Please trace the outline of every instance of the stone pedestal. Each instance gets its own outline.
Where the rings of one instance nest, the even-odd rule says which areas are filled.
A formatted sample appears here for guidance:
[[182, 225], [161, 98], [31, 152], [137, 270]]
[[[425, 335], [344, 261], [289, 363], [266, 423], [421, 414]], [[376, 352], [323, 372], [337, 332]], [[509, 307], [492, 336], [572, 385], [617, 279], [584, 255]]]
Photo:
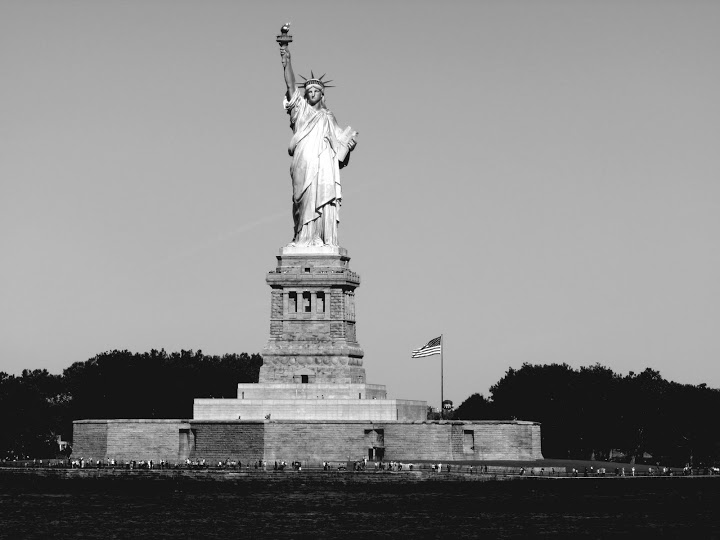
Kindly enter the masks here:
[[280, 250], [276, 269], [268, 274], [266, 280], [271, 288], [270, 338], [262, 353], [263, 361], [259, 378], [259, 383], [307, 383], [362, 384], [366, 382], [362, 359], [364, 354], [356, 338], [355, 319], [355, 290], [360, 284], [360, 276], [349, 269], [349, 258], [345, 249], [340, 247], [324, 246], [320, 247], [287, 247]]

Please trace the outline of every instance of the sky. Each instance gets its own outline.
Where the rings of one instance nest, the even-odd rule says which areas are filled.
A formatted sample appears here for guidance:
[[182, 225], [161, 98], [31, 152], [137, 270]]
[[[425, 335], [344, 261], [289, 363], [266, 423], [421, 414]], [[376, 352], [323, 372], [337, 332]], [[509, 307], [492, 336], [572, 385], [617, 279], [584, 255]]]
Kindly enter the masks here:
[[320, 2], [0, 0], [0, 370], [17, 375], [24, 369], [48, 369], [52, 374], [107, 350], [202, 350], [205, 354], [260, 353], [269, 336], [270, 290], [264, 279], [292, 234], [288, 117], [281, 106], [285, 87], [276, 37], [282, 24], [290, 20], [295, 73], [326, 73], [334, 82], [325, 99], [341, 125], [359, 131], [358, 145], [343, 175], [343, 203], [339, 237], [362, 281], [356, 293], [357, 331], [369, 383], [387, 385], [389, 397], [440, 402], [440, 357], [410, 359], [410, 351], [443, 333], [444, 397], [458, 405], [475, 392], [485, 394], [508, 370], [525, 364], [566, 363], [575, 368], [600, 363], [623, 375], [650, 367], [672, 381], [720, 387], [720, 37], [719, 1], [414, 1]]

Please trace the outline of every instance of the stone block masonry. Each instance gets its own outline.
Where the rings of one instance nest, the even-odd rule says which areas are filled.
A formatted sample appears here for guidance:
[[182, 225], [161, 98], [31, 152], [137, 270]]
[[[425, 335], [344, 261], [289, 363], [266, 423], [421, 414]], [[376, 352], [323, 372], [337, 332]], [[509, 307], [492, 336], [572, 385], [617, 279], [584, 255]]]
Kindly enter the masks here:
[[213, 463], [230, 459], [240, 459], [244, 462], [260, 459], [264, 452], [264, 436], [265, 424], [261, 422], [196, 421], [195, 421], [192, 425], [195, 438], [195, 445], [190, 454], [190, 458], [200, 458]]
[[107, 444], [108, 420], [81, 420], [73, 422], [73, 457], [78, 458], [94, 459], [105, 458], [108, 454]]
[[194, 399], [193, 417], [197, 420], [261, 420], [266, 418], [277, 420], [336, 420], [409, 421], [416, 421], [424, 419], [426, 415], [426, 402], [422, 401], [375, 399], [301, 399]]
[[410, 462], [424, 460], [444, 461], [519, 460], [542, 460], [540, 444], [540, 425], [534, 422], [512, 421], [434, 421], [402, 422], [344, 421], [322, 420], [314, 421], [162, 420], [85, 420], [74, 422], [74, 456], [87, 459], [154, 460], [166, 459], [170, 462], [179, 462], [188, 457], [210, 461], [239, 460], [245, 463], [263, 459], [269, 462], [298, 460], [306, 464], [316, 465], [324, 461], [344, 461], [349, 458], [356, 460], [381, 456], [383, 460]]
[[237, 399], [324, 399], [357, 399], [362, 400], [387, 399], [387, 391], [385, 385], [363, 384], [314, 383], [300, 384], [273, 383], [238, 383]]
[[180, 461], [186, 458], [192, 445], [190, 434], [190, 425], [187, 420], [118, 419], [116, 420], [82, 420], [73, 422], [73, 456], [88, 459], [101, 459], [110, 458], [118, 460], [156, 460], [164, 459], [171, 462]]
[[[534, 444], [539, 441], [540, 425], [532, 422], [510, 421], [457, 422], [451, 421], [424, 422], [388, 424], [385, 433], [385, 455], [406, 455], [407, 459], [460, 461], [465, 460], [509, 460], [542, 459], [541, 447]], [[474, 442], [464, 445], [465, 436]], [[534, 432], [538, 434], [537, 438], [533, 437]]]
[[349, 269], [347, 252], [342, 248], [282, 248], [276, 269], [268, 274], [266, 280], [271, 289], [270, 338], [262, 353], [263, 359], [259, 383], [329, 382], [362, 384], [366, 382], [363, 360], [364, 353], [356, 338], [354, 292], [360, 283], [360, 277]]

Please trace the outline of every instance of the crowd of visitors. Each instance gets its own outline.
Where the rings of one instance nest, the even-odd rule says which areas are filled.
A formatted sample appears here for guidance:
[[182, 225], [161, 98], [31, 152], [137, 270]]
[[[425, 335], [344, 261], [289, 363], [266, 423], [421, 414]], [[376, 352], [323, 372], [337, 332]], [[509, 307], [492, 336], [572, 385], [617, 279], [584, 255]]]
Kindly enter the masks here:
[[[364, 458], [357, 460], [350, 459], [340, 462], [322, 461], [321, 465], [313, 463], [304, 465], [298, 459], [290, 462], [290, 469], [297, 472], [307, 470], [369, 472], [394, 472], [425, 471], [435, 473], [510, 476], [594, 477], [679, 476], [720, 475], [720, 467], [692, 467], [688, 464], [680, 470], [664, 466], [618, 466], [613, 468], [588, 466], [580, 468], [576, 467], [536, 467], [470, 464], [446, 463], [408, 463], [396, 461], [371, 461]], [[256, 460], [243, 463], [239, 460], [229, 459], [214, 461], [203, 459], [186, 459], [182, 461], [173, 462], [163, 459], [117, 460], [113, 458], [107, 458], [102, 460], [81, 457], [64, 459], [9, 461], [0, 461], [0, 466], [11, 467], [36, 468], [107, 469], [143, 471], [158, 470], [203, 470], [207, 469], [237, 471], [264, 471], [283, 472], [289, 467], [286, 460], [275, 460], [271, 465], [265, 460]]]

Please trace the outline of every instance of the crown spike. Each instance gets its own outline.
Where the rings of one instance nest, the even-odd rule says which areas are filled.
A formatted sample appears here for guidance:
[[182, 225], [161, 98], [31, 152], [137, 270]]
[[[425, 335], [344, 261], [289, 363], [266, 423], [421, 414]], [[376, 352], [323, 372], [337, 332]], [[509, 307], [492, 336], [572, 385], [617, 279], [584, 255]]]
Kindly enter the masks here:
[[320, 77], [315, 77], [314, 73], [311, 69], [311, 76], [312, 77], [308, 78], [303, 75], [299, 75], [305, 80], [299, 86], [306, 88], [310, 85], [314, 85], [323, 88], [330, 88], [335, 87], [328, 84], [334, 81], [330, 80], [324, 81], [323, 79], [326, 75], [325, 73]]

